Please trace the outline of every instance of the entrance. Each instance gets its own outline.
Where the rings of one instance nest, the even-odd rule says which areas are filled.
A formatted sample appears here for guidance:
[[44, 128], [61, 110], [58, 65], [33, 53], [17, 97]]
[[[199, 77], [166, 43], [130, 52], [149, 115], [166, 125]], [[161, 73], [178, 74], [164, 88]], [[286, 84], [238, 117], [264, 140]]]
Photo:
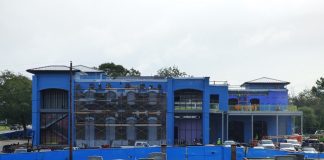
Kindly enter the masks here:
[[233, 140], [237, 142], [244, 142], [244, 123], [241, 121], [230, 121], [229, 124], [229, 131], [228, 136], [229, 140]]
[[264, 121], [255, 121], [254, 123], [253, 132], [254, 133], [253, 136], [255, 139], [261, 140], [263, 136], [267, 136], [267, 123]]

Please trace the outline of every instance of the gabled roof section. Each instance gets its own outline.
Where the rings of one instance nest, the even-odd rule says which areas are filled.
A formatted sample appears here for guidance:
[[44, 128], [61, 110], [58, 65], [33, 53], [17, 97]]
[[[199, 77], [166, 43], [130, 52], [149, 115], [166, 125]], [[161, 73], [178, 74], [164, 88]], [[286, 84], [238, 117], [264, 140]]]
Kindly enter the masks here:
[[[46, 66], [35, 68], [25, 70], [30, 73], [48, 72], [69, 72], [70, 70], [71, 69], [67, 66], [63, 65], [48, 65], [50, 66]], [[73, 72], [77, 72], [81, 70], [73, 68], [72, 69]]]
[[290, 82], [280, 80], [266, 77], [263, 77], [249, 81], [246, 82], [241, 85], [242, 86], [246, 85], [247, 84], [281, 84], [288, 85]]
[[93, 68], [87, 66], [81, 65], [77, 65], [72, 67], [75, 69], [80, 70], [80, 71], [89, 73], [90, 72], [104, 72], [104, 71]]

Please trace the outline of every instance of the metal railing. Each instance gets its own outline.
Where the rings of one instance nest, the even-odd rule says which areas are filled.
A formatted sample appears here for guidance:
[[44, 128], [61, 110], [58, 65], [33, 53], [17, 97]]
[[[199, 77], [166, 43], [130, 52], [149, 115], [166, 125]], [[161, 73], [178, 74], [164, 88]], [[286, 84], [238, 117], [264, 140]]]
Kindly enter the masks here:
[[201, 111], [202, 109], [202, 102], [174, 102], [174, 106], [175, 110], [181, 110], [190, 111], [194, 111], [196, 110]]
[[245, 111], [249, 112], [254, 111], [279, 111], [290, 112], [294, 112], [298, 111], [296, 106], [288, 105], [229, 105], [229, 111]]
[[228, 85], [228, 82], [226, 81], [210, 81], [209, 84], [212, 85]]
[[210, 103], [210, 111], [219, 111], [219, 103]]
[[[174, 105], [175, 110], [180, 111], [201, 111], [203, 106], [202, 102], [175, 102]], [[210, 103], [210, 111], [219, 111], [219, 103]]]

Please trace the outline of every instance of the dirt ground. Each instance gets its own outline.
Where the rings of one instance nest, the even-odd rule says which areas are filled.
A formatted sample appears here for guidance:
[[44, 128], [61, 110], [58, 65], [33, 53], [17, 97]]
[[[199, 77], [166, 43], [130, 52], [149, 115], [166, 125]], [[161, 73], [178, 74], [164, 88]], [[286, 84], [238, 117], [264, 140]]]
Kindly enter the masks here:
[[27, 140], [22, 140], [24, 139], [20, 140], [0, 140], [0, 152], [2, 152], [2, 149], [4, 145], [13, 144], [13, 143], [18, 144], [16, 143], [22, 144], [27, 143]]

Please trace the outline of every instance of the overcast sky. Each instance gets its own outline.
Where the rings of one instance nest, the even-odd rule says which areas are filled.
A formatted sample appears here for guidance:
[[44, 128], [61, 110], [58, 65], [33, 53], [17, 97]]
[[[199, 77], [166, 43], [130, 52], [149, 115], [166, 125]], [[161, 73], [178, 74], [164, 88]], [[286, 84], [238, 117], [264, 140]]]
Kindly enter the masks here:
[[296, 93], [315, 84], [316, 79], [324, 75], [324, 0], [223, 0], [198, 0], [194, 1], [188, 0], [160, 0], [114, 0], [64, 1], [0, 0], [0, 70], [9, 70], [31, 76], [25, 69], [54, 64], [68, 64], [71, 59], [74, 64], [82, 64], [88, 66], [97, 66], [104, 62], [112, 62], [123, 65], [128, 68], [133, 67], [141, 71], [143, 75], [154, 75], [158, 69], [162, 67], [176, 65], [183, 71], [195, 76], [209, 76], [211, 80], [227, 80], [231, 84], [240, 84], [246, 81], [265, 76], [292, 82], [288, 87]]

